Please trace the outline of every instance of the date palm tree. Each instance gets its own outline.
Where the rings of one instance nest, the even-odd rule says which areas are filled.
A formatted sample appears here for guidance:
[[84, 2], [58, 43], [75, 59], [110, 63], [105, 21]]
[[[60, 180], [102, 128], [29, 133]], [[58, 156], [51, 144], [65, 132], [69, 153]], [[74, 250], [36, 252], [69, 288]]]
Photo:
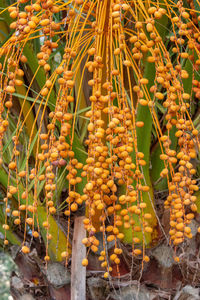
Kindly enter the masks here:
[[[50, 261], [63, 261], [68, 268], [72, 250], [73, 229], [78, 215], [84, 215], [80, 230], [85, 229], [86, 233], [82, 241], [87, 253], [81, 264], [91, 269], [90, 263], [95, 256], [97, 266], [99, 261], [105, 278], [120, 277], [124, 270], [133, 271], [133, 261], [140, 262], [140, 270], [147, 268], [150, 263], [149, 251], [164, 238], [169, 247], [173, 248], [175, 262], [179, 263], [183, 245], [197, 233], [192, 233], [191, 226], [198, 213], [198, 200], [199, 106], [198, 101], [200, 97], [199, 70], [200, 61], [199, 44], [200, 35], [199, 26], [199, 1], [184, 1], [114, 0], [27, 1], [19, 0], [15, 3], [1, 0], [0, 90], [0, 152], [2, 197], [0, 230], [3, 234], [2, 247], [8, 250], [11, 244], [20, 245], [22, 254], [28, 254], [36, 246], [40, 257], [48, 265]], [[168, 233], [162, 225], [164, 210], [168, 213]], [[128, 250], [132, 264], [131, 268], [124, 267]], [[45, 244], [45, 251], [39, 251], [37, 241]]]

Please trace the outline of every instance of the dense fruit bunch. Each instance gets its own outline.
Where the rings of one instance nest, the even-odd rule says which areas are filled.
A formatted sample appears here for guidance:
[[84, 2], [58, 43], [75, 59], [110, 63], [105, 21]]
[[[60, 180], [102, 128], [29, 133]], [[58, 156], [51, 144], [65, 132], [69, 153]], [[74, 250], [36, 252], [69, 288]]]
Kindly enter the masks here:
[[[67, 2], [49, 0], [32, 2], [21, 0], [7, 9], [13, 22], [9, 26], [15, 31], [0, 50], [0, 55], [3, 60], [1, 67], [0, 133], [1, 163], [9, 174], [7, 193], [4, 199], [6, 210], [4, 227], [5, 231], [4, 245], [8, 244], [6, 234], [9, 229], [8, 218], [14, 217], [14, 224], [24, 227], [24, 241], [21, 250], [26, 254], [31, 250], [25, 244], [27, 231], [31, 231], [34, 238], [38, 238], [40, 234], [38, 216], [38, 208], [42, 203], [46, 205], [47, 218], [42, 225], [45, 230], [47, 242], [51, 240], [49, 216], [58, 213], [55, 198], [57, 187], [57, 170], [64, 168], [68, 185], [64, 214], [68, 220], [68, 228], [67, 239], [69, 243], [69, 229], [71, 215], [84, 203], [86, 207], [86, 216], [84, 224], [88, 236], [82, 241], [89, 251], [98, 252], [99, 241], [94, 234], [100, 230], [103, 234], [103, 250], [99, 258], [101, 265], [106, 269], [105, 278], [112, 270], [111, 263], [120, 264], [120, 256], [122, 252], [119, 241], [126, 240], [126, 235], [131, 233], [132, 255], [141, 256], [143, 261], [148, 263], [149, 259], [145, 252], [145, 246], [151, 244], [155, 238], [157, 222], [153, 200], [153, 190], [149, 174], [150, 161], [149, 150], [145, 148], [145, 139], [151, 139], [151, 129], [153, 124], [161, 152], [159, 157], [163, 162], [163, 167], [160, 173], [160, 178], [166, 178], [168, 184], [169, 194], [165, 202], [166, 209], [170, 209], [170, 238], [176, 246], [192, 236], [189, 225], [197, 209], [195, 192], [199, 189], [193, 176], [197, 173], [192, 162], [196, 157], [199, 148], [198, 131], [192, 123], [190, 110], [193, 100], [200, 99], [198, 69], [200, 64], [199, 45], [200, 35], [197, 12], [192, 1], [188, 1], [188, 7], [184, 7], [183, 2], [161, 2], [113, 0], [95, 1], [74, 0]], [[8, 165], [4, 161], [3, 146], [9, 131], [9, 117], [14, 105], [15, 97], [24, 83], [23, 75], [28, 58], [24, 54], [25, 45], [31, 41], [40, 38], [40, 48], [37, 54], [38, 67], [31, 80], [20, 111], [15, 134], [12, 138], [13, 145], [12, 158]], [[90, 94], [85, 104], [91, 102], [91, 107], [84, 116], [88, 121], [85, 143], [87, 154], [86, 162], [77, 159], [77, 154], [73, 147], [78, 119], [77, 111], [83, 103], [82, 90], [86, 84], [84, 78], [88, 78], [87, 87]], [[28, 112], [24, 114], [24, 108], [36, 75], [42, 68], [45, 73], [46, 79]], [[29, 143], [26, 149], [26, 163], [22, 167], [20, 158], [26, 122], [32, 110], [38, 104], [34, 121], [29, 134]], [[64, 45], [60, 64], [52, 68], [51, 58], [61, 42]], [[114, 243], [114, 251], [108, 256], [107, 245], [110, 241]], [[13, 196], [18, 200], [18, 207], [14, 209], [10, 205]], [[164, 111], [161, 122], [157, 112], [158, 103]], [[55, 108], [50, 111], [51, 97], [55, 98]], [[68, 244], [67, 249], [61, 256], [69, 260]], [[172, 131], [177, 142], [177, 149], [172, 144]], [[45, 261], [50, 260], [47, 243]], [[83, 189], [79, 188], [85, 176], [86, 182]], [[170, 27], [169, 33], [166, 34], [165, 25]], [[83, 266], [88, 265], [88, 260], [84, 259]], [[31, 157], [34, 152], [34, 169]], [[188, 90], [187, 81], [192, 83]]]

